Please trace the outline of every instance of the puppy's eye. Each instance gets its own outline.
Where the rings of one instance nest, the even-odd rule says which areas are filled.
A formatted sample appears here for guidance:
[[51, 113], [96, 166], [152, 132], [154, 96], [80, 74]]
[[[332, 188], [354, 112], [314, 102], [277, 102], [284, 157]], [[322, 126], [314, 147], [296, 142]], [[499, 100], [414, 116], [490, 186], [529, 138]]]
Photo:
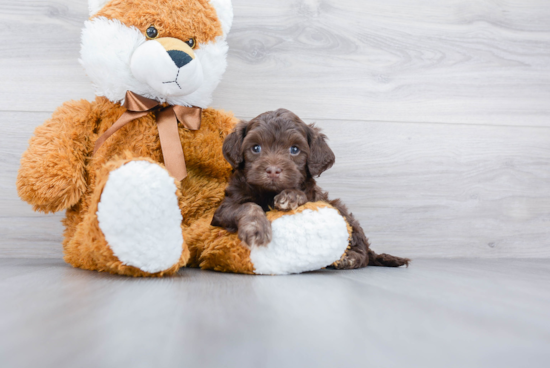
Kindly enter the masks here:
[[196, 39], [194, 38], [192, 38], [185, 42], [185, 43], [189, 45], [192, 49], [195, 49], [196, 47]]
[[292, 155], [296, 155], [300, 153], [300, 149], [296, 146], [292, 146], [291, 148], [290, 146], [290, 154]]
[[154, 26], [150, 26], [146, 31], [146, 35], [148, 39], [155, 39], [159, 36], [159, 32], [158, 31]]
[[260, 145], [256, 145], [252, 147], [252, 152], [256, 153], [260, 153], [261, 151], [261, 147]]

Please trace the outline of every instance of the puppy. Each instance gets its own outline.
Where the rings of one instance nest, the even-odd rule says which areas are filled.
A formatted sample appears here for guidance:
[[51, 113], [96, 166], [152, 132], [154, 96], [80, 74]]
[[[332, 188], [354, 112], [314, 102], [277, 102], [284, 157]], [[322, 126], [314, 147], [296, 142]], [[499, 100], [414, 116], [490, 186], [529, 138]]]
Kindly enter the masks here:
[[352, 227], [352, 236], [348, 250], [343, 258], [331, 266], [338, 269], [351, 269], [364, 267], [368, 265], [394, 267], [408, 265], [409, 259], [374, 253], [370, 248], [369, 243], [360, 225], [339, 199], [329, 200], [327, 193], [322, 191], [314, 179], [333, 165], [335, 161], [334, 154], [327, 144], [325, 135], [313, 125], [306, 125], [296, 114], [284, 109], [265, 113], [248, 122], [240, 122], [233, 132], [228, 135], [223, 145], [223, 154], [234, 170], [225, 193], [225, 198], [213, 217], [212, 225], [222, 227], [231, 232], [238, 232], [239, 239], [250, 246], [265, 246], [272, 240], [271, 223], [267, 220], [265, 212], [272, 208], [284, 211], [293, 210], [308, 202], [324, 201], [338, 209]]

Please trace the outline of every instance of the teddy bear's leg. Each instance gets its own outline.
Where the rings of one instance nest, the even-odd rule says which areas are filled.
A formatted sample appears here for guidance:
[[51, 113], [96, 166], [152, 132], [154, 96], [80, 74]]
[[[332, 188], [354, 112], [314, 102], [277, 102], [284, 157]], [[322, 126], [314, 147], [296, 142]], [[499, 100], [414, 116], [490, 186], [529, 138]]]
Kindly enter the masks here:
[[88, 210], [83, 220], [77, 227], [75, 234], [65, 248], [65, 260], [76, 267], [133, 276], [159, 276], [173, 274], [188, 261], [189, 251], [183, 240], [182, 217], [178, 202], [179, 191], [174, 180], [163, 167], [147, 159], [110, 161], [97, 176], [97, 186], [90, 200]]
[[186, 242], [189, 246], [191, 256], [187, 266], [192, 267], [198, 267], [222, 272], [226, 272], [250, 274], [254, 274], [254, 266], [250, 259], [250, 250], [247, 246], [243, 245], [237, 235], [229, 232], [221, 228], [211, 226], [212, 215], [200, 219], [194, 223], [185, 231], [184, 235]]
[[226, 272], [257, 274], [287, 274], [304, 272], [321, 269], [340, 259], [348, 247], [351, 232], [351, 228], [337, 210], [328, 204], [320, 202], [306, 204], [292, 211], [285, 212], [277, 211], [271, 211], [266, 214], [272, 225], [272, 241], [266, 246], [254, 246], [250, 248], [242, 243], [236, 233], [230, 233], [218, 227], [210, 226], [212, 216], [200, 220], [190, 227], [185, 233], [186, 241], [189, 245], [191, 253], [190, 266]]

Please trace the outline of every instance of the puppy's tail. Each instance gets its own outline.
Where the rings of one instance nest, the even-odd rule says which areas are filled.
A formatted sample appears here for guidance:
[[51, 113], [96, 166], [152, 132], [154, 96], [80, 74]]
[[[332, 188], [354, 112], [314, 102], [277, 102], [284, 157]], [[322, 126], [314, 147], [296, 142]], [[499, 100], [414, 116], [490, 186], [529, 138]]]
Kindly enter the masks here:
[[407, 258], [398, 257], [383, 253], [381, 254], [377, 254], [369, 248], [368, 251], [369, 261], [368, 266], [392, 267], [399, 267], [404, 265], [408, 267], [411, 260]]

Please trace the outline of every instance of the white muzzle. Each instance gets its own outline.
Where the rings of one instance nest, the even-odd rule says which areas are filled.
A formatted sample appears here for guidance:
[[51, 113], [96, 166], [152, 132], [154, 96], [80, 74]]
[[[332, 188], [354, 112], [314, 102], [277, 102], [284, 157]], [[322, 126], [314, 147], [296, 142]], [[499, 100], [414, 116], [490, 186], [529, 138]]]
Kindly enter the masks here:
[[168, 97], [183, 96], [189, 95], [199, 89], [204, 80], [202, 66], [197, 56], [191, 48], [181, 40], [173, 38], [159, 38], [161, 39], [150, 40], [144, 43], [136, 49], [131, 58], [130, 66], [132, 74], [139, 82], [147, 84], [161, 95]]

